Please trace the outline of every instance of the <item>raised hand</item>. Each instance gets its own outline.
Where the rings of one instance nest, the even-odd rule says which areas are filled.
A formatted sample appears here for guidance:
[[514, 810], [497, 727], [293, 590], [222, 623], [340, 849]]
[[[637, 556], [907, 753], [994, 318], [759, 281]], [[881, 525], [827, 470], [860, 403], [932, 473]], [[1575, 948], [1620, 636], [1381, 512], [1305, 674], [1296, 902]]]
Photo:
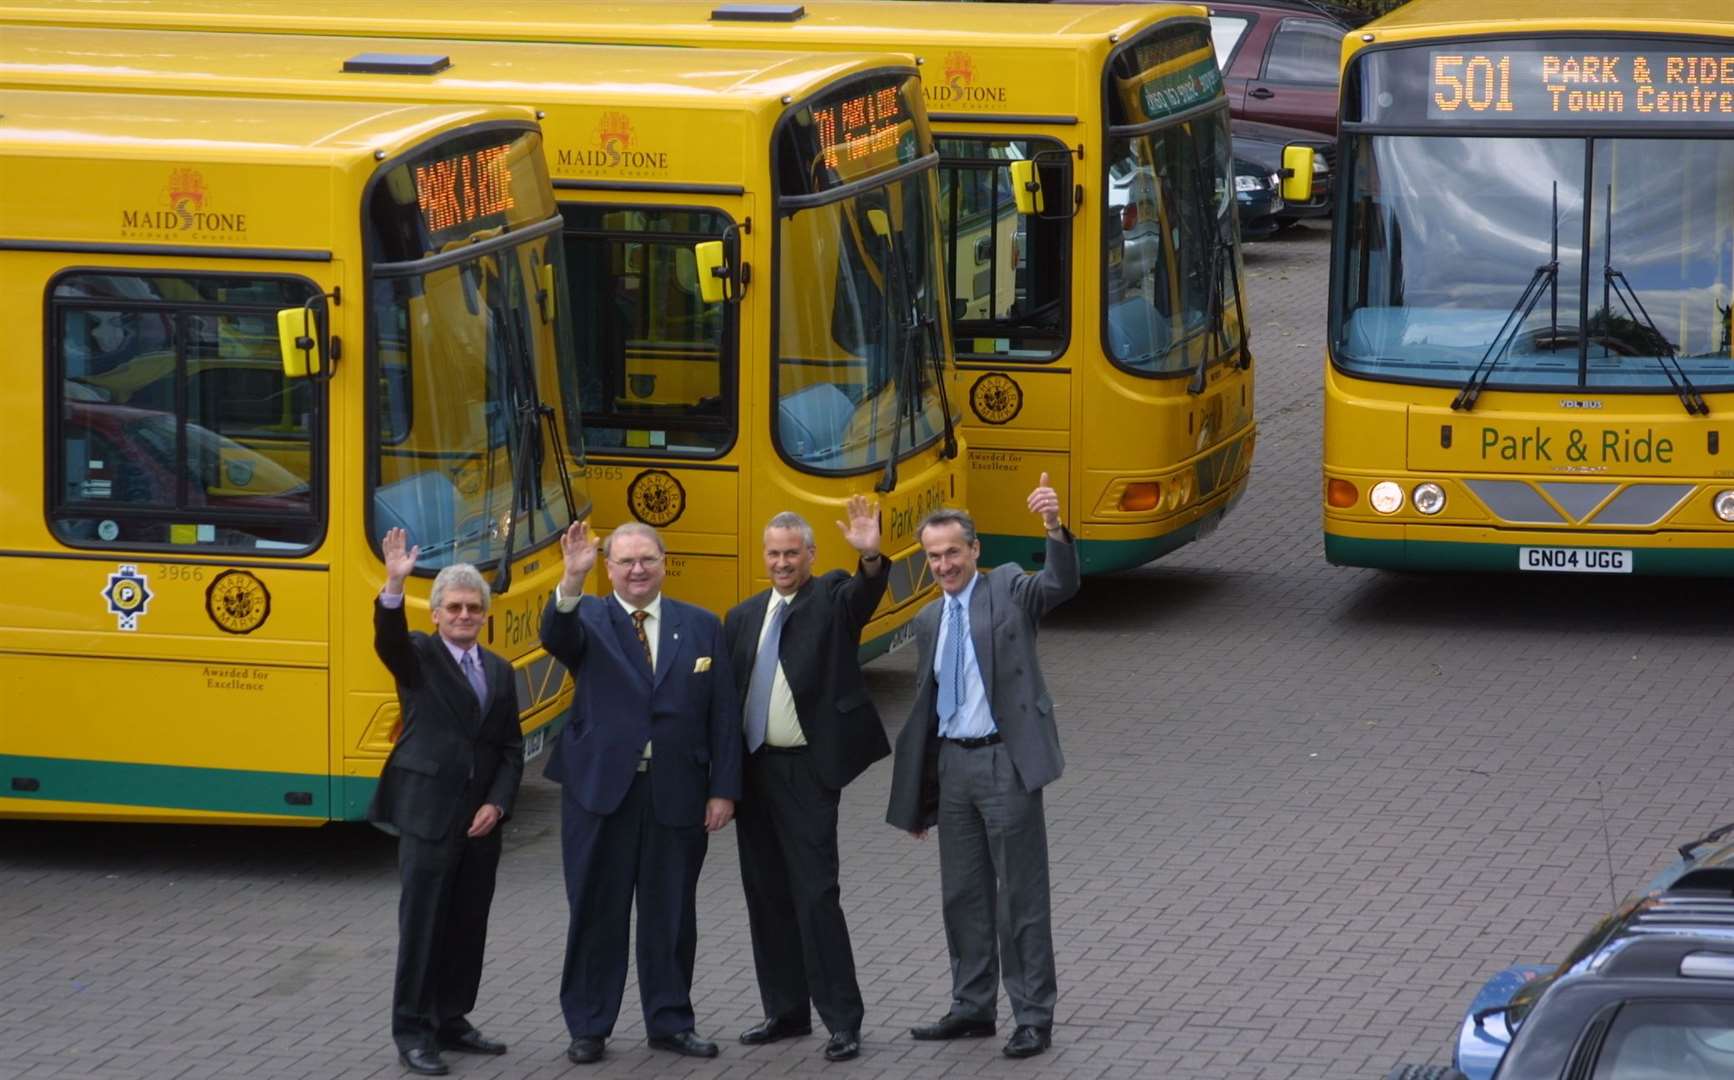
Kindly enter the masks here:
[[582, 592], [584, 580], [597, 560], [599, 541], [592, 535], [586, 519], [572, 524], [560, 537], [564, 566], [564, 575], [561, 585], [562, 595], [577, 596]]
[[1027, 504], [1030, 512], [1041, 515], [1046, 530], [1051, 532], [1061, 528], [1060, 501], [1056, 491], [1051, 487], [1048, 473], [1042, 472], [1038, 485], [1029, 495]]
[[836, 522], [847, 543], [865, 558], [871, 559], [879, 554], [880, 530], [877, 504], [858, 494], [850, 497], [845, 505], [848, 522]]
[[398, 527], [389, 530], [382, 539], [381, 548], [387, 574], [386, 592], [400, 595], [404, 580], [412, 573], [419, 554], [419, 545], [407, 547], [407, 534], [405, 529]]

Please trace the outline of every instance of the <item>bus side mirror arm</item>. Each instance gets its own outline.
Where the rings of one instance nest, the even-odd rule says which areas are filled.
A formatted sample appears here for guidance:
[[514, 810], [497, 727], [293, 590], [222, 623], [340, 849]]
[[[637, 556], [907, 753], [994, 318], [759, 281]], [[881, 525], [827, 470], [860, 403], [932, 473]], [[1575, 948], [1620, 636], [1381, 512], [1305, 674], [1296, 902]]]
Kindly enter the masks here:
[[751, 281], [750, 265], [741, 259], [741, 234], [751, 232], [751, 218], [746, 218], [738, 225], [732, 224], [726, 227], [720, 239], [700, 242], [693, 247], [701, 298], [706, 303], [740, 303], [745, 286]]
[[285, 377], [289, 379], [307, 378], [329, 380], [334, 372], [335, 362], [341, 358], [341, 340], [335, 335], [325, 336], [315, 307], [329, 300], [332, 306], [341, 305], [341, 287], [336, 287], [331, 293], [312, 296], [300, 307], [278, 309], [277, 317], [280, 360]]

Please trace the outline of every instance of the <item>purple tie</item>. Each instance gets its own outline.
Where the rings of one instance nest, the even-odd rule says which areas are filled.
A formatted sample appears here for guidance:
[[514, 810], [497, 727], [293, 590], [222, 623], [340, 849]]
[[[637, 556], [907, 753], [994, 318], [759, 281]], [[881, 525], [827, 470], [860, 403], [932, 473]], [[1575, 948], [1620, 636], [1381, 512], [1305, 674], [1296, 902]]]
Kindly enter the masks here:
[[487, 690], [485, 680], [479, 663], [478, 650], [472, 649], [462, 655], [461, 666], [477, 698], [479, 703], [485, 703]]

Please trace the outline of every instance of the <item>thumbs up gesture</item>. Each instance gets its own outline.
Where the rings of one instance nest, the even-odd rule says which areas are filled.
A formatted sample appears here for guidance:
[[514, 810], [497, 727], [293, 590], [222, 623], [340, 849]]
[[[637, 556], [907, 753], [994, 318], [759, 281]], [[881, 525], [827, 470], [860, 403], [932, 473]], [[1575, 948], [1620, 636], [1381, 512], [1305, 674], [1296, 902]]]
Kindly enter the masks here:
[[1027, 504], [1030, 512], [1041, 515], [1046, 531], [1053, 532], [1063, 527], [1060, 512], [1060, 501], [1056, 491], [1051, 487], [1048, 473], [1042, 472], [1038, 485], [1029, 495]]

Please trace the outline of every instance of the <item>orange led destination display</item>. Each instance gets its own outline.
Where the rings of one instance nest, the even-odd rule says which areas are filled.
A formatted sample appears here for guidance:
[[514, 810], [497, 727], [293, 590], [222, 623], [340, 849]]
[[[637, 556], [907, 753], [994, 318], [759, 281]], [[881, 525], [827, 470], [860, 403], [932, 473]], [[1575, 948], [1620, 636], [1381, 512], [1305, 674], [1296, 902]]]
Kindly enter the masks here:
[[413, 166], [416, 194], [429, 234], [439, 234], [468, 225], [481, 218], [503, 214], [515, 207], [510, 174], [510, 146], [496, 145]]
[[1569, 119], [1585, 122], [1660, 123], [1715, 121], [1734, 123], [1734, 47], [1707, 51], [1695, 46], [1675, 50], [1559, 47], [1570, 43], [1527, 42], [1513, 48], [1499, 48], [1497, 43], [1473, 43], [1461, 48], [1433, 49], [1427, 53], [1427, 119], [1468, 123], [1547, 122]]
[[930, 149], [910, 101], [919, 109], [919, 96], [913, 78], [899, 75], [876, 78], [837, 89], [804, 106], [779, 135], [778, 153], [787, 166], [783, 195], [813, 194], [827, 191], [916, 159]]

